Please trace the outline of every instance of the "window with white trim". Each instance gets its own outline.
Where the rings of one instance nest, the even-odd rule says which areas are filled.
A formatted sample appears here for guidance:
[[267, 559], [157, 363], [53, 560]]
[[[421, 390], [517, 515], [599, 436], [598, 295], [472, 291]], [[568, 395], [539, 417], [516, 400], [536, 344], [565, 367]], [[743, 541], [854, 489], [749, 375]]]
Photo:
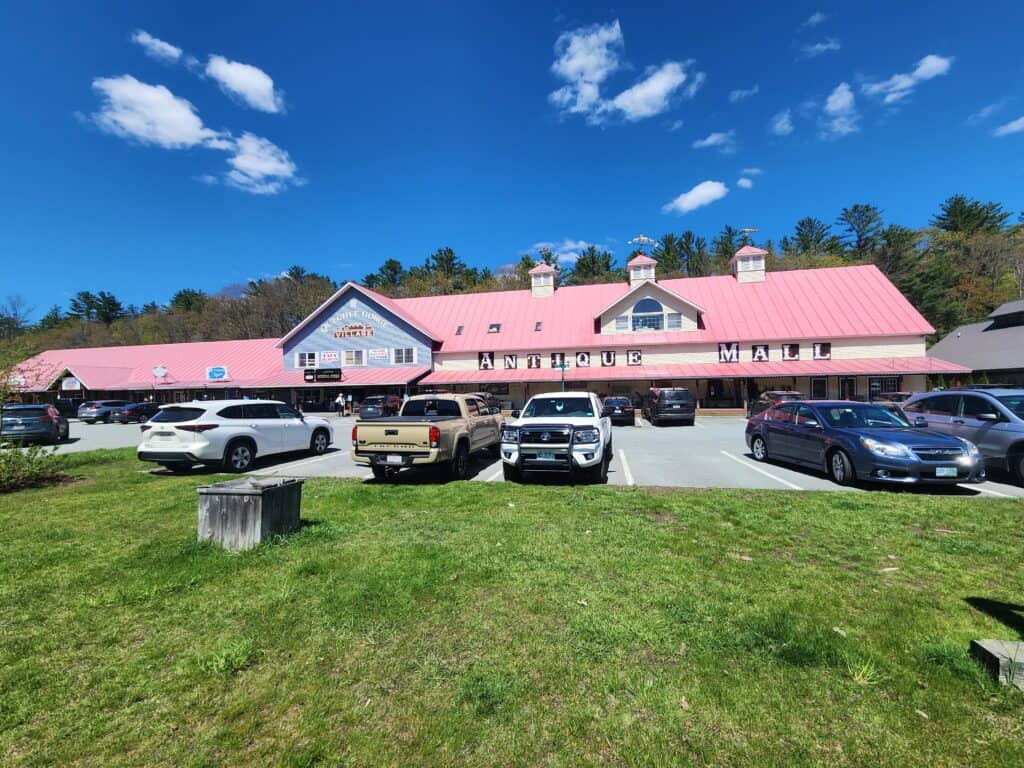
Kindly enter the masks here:
[[682, 330], [682, 313], [670, 313], [672, 312], [666, 314], [666, 326], [667, 330]]
[[665, 318], [663, 306], [656, 300], [649, 298], [639, 300], [634, 306], [632, 314], [632, 331], [659, 331], [664, 329]]
[[345, 350], [344, 355], [344, 366], [361, 366], [365, 365], [365, 354], [364, 350]]
[[629, 319], [627, 315], [620, 315], [615, 318], [615, 331], [618, 333], [623, 333], [628, 331], [629, 327]]
[[392, 361], [394, 365], [413, 364], [416, 362], [416, 352], [415, 348], [397, 348], [392, 350]]
[[315, 368], [317, 365], [317, 352], [295, 352], [295, 366], [298, 368]]

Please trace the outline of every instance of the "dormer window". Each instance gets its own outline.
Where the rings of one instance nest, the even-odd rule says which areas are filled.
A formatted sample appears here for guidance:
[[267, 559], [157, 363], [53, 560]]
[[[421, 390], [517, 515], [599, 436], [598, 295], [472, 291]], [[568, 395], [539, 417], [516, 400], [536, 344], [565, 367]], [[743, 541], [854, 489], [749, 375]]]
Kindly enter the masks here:
[[649, 298], [645, 298], [636, 303], [633, 308], [632, 317], [632, 331], [660, 331], [664, 329], [665, 319], [663, 306], [656, 300]]
[[534, 329], [535, 332], [540, 332], [542, 329], [542, 321], [536, 321]]
[[491, 323], [488, 327], [488, 333], [500, 333], [502, 325], [501, 323]]
[[458, 336], [462, 335], [464, 327], [463, 325], [458, 325], [455, 332], [455, 335]]

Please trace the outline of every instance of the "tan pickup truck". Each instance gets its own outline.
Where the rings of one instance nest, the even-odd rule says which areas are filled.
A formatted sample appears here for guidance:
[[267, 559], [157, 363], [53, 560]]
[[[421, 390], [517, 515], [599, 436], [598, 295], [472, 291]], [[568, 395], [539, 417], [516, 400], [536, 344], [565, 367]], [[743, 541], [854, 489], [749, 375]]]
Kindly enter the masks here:
[[466, 478], [470, 455], [477, 451], [490, 450], [498, 454], [503, 417], [475, 395], [432, 394], [413, 397], [404, 403], [400, 415], [357, 422], [352, 429], [352, 458], [358, 464], [370, 467], [375, 478], [381, 479], [397, 473], [402, 468], [431, 465], [441, 468], [451, 480]]

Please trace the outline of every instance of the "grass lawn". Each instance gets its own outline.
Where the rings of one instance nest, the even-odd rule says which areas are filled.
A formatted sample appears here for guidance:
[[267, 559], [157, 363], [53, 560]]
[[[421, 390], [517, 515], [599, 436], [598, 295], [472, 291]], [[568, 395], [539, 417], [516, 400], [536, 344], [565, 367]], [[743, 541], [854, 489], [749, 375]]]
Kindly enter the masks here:
[[196, 544], [196, 487], [212, 477], [151, 477], [127, 450], [70, 456], [69, 470], [80, 482], [0, 496], [0, 765], [462, 766], [723, 765], [1024, 766], [1024, 694], [992, 684], [965, 652], [971, 638], [1021, 639], [1024, 610], [994, 618], [996, 603], [1024, 603], [1022, 505], [1019, 501], [921, 495], [527, 487], [498, 483], [398, 486], [327, 480], [305, 482], [302, 531], [239, 556]]

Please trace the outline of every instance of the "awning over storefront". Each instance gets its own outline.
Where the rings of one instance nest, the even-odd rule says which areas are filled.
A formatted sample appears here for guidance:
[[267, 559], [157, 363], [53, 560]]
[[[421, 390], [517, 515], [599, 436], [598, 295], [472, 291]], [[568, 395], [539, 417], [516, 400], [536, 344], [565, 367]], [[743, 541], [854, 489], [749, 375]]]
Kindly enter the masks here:
[[[687, 364], [570, 368], [565, 371], [565, 381], [669, 380], [694, 379], [776, 378], [819, 376], [856, 376], [860, 375], [883, 376], [921, 374], [967, 374], [970, 369], [932, 357], [902, 357], [898, 358], [864, 358], [860, 359], [750, 363]], [[418, 383], [428, 385], [561, 381], [561, 372], [557, 369], [543, 368], [539, 369], [449, 370], [436, 370]]]

